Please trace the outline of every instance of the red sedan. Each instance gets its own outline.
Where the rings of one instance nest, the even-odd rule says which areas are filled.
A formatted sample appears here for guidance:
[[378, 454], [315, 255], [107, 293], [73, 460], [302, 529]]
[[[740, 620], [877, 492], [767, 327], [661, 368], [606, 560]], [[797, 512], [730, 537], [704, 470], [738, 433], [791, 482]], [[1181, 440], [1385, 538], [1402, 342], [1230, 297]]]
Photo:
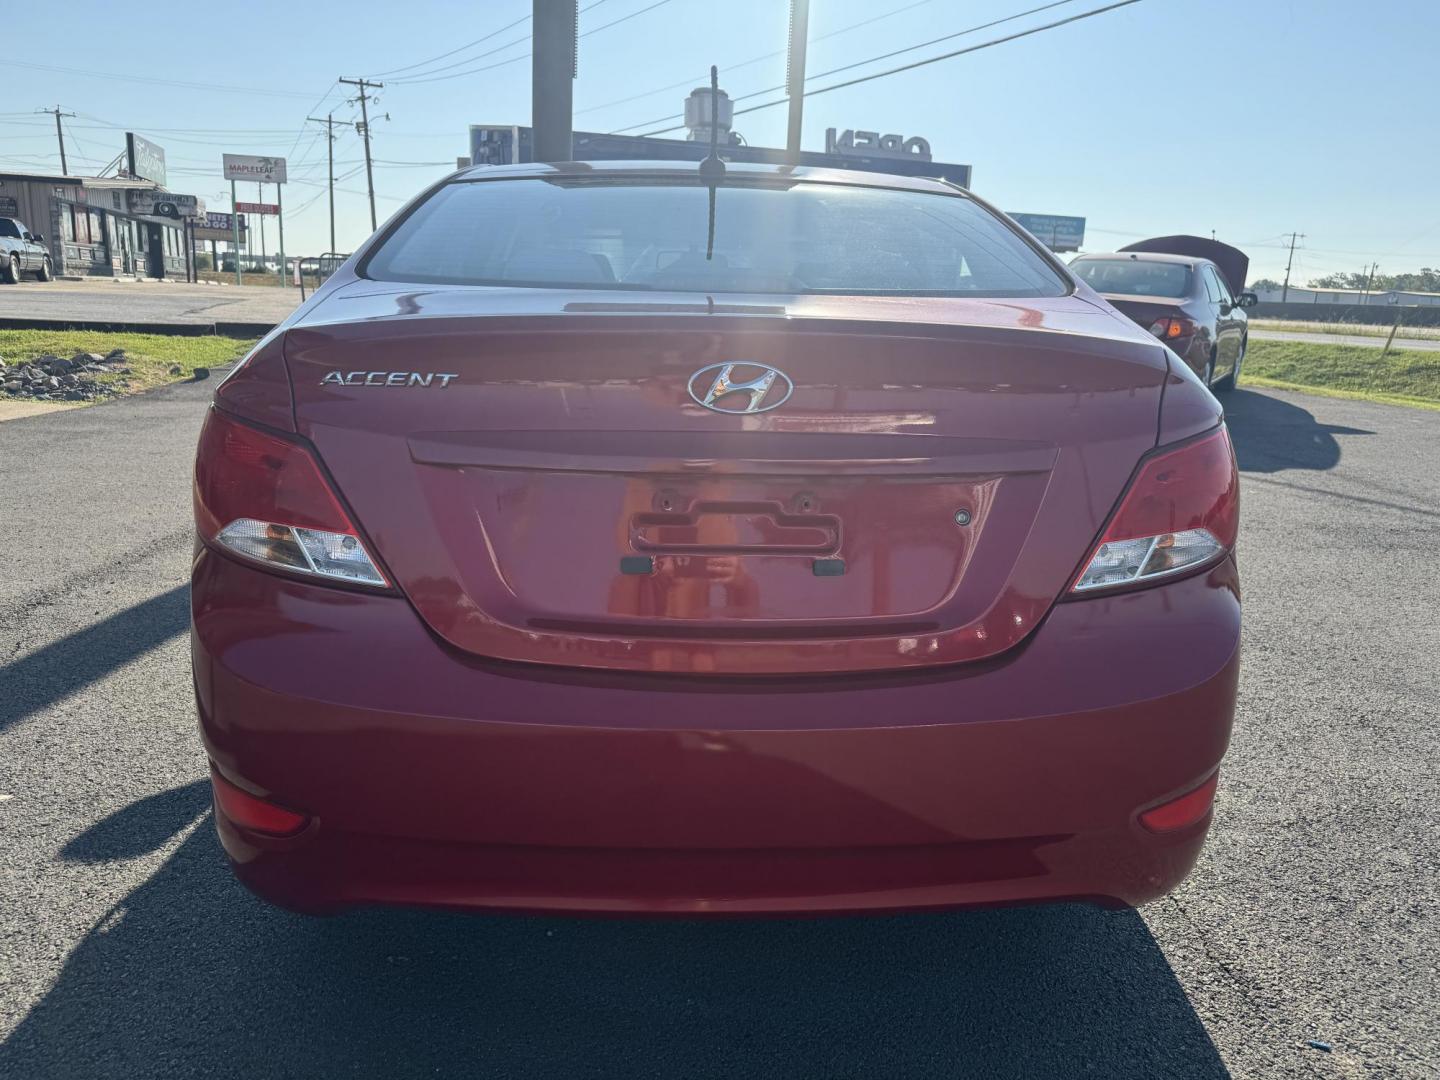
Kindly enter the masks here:
[[194, 677], [221, 838], [241, 880], [266, 899], [305, 912], [380, 902], [485, 909], [702, 914], [919, 909], [1071, 898], [1134, 906], [1182, 881], [1201, 849], [1235, 705], [1239, 632], [1236, 465], [1218, 404], [1193, 373], [985, 202], [938, 181], [737, 164], [705, 184], [693, 165], [605, 164], [469, 169], [421, 194], [219, 386], [201, 436], [195, 472]]

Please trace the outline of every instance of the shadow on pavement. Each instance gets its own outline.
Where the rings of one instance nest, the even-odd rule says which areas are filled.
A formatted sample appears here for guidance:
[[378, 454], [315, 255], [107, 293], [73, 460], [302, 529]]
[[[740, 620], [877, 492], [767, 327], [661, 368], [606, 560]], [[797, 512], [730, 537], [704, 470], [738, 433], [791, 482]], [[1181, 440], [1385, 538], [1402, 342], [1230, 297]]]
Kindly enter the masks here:
[[1335, 435], [1374, 435], [1369, 430], [1322, 424], [1306, 409], [1278, 398], [1251, 390], [1237, 389], [1224, 397], [1223, 403], [1240, 470], [1253, 473], [1273, 473], [1289, 469], [1328, 470], [1338, 465], [1342, 451]]
[[[1225, 1078], [1229, 1074], [1139, 915], [1072, 905], [941, 915], [805, 920], [633, 921], [471, 916], [376, 910], [316, 921], [270, 909], [232, 880], [207, 817], [156, 874], [115, 908], [74, 950], [56, 983], [0, 1049], [0, 1075], [39, 1080], [64, 1077], [579, 1076], [622, 1077], [984, 1077]], [[203, 781], [139, 802], [100, 823], [67, 847], [66, 856], [91, 861], [131, 856], [193, 820], [204, 800]]]
[[189, 588], [187, 583], [160, 594], [52, 643], [12, 663], [0, 667], [0, 731], [110, 673], [117, 668], [185, 631], [189, 624]]

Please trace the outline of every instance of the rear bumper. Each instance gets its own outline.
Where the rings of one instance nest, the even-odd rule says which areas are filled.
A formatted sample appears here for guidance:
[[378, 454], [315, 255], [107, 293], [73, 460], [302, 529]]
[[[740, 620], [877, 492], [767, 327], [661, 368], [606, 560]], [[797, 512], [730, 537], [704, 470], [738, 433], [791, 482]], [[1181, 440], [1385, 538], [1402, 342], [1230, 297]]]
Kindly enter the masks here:
[[1239, 605], [1235, 567], [1229, 560], [1204, 575], [1139, 592], [1058, 605], [1026, 643], [1001, 660], [927, 673], [756, 680], [623, 676], [495, 663], [457, 654], [430, 635], [404, 599], [314, 587], [253, 570], [203, 549], [195, 565], [193, 655], [202, 733], [212, 761], [236, 785], [315, 818], [299, 836], [273, 840], [247, 833], [217, 813], [219, 834], [241, 880], [270, 901], [306, 911], [377, 902], [455, 907], [688, 914], [916, 909], [1074, 898], [1131, 906], [1161, 895], [1182, 880], [1198, 855], [1209, 819], [1174, 833], [1154, 835], [1137, 824], [1138, 811], [1191, 789], [1216, 768], [1228, 742], [1238, 673]]

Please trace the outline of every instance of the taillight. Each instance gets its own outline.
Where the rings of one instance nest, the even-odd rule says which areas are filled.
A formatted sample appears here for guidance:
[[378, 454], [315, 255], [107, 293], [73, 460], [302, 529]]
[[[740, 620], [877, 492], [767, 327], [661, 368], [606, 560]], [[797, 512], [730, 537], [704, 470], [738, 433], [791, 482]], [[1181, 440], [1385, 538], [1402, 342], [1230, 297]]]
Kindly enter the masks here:
[[201, 434], [195, 468], [194, 502], [197, 527], [205, 539], [253, 562], [303, 575], [383, 587], [388, 584], [364, 546], [355, 527], [310, 452], [302, 446], [237, 421], [216, 409], [210, 410]]
[[1210, 434], [1176, 448], [1160, 452], [1145, 461], [1072, 589], [1077, 593], [1150, 582], [1195, 569], [1216, 561], [1234, 546], [1238, 525], [1238, 473], [1227, 430], [1223, 425]]
[[1178, 317], [1162, 317], [1155, 320], [1149, 327], [1149, 332], [1164, 341], [1172, 341], [1193, 335], [1196, 330], [1196, 323], [1188, 318]]

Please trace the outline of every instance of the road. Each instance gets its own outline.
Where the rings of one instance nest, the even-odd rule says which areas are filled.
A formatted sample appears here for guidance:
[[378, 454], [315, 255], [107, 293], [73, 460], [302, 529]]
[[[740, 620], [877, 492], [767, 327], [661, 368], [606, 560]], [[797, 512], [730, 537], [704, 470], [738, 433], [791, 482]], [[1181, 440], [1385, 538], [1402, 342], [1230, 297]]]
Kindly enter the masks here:
[[299, 288], [290, 288], [103, 279], [77, 282], [55, 281], [43, 284], [26, 278], [16, 285], [0, 285], [0, 318], [71, 319], [81, 322], [213, 323], [217, 321], [277, 324], [300, 303]]
[[[1295, 341], [1317, 344], [1345, 345], [1381, 348], [1386, 344], [1386, 336], [1347, 334], [1317, 333], [1275, 330], [1252, 327], [1248, 336], [1256, 340]], [[1440, 338], [1407, 338], [1396, 335], [1392, 348], [1422, 351], [1440, 351]]]
[[1194, 876], [1173, 896], [1137, 912], [1107, 913], [1077, 905], [919, 916], [699, 923], [470, 916], [375, 910], [315, 921], [267, 908], [232, 882], [212, 831], [204, 760], [194, 728], [186, 636], [190, 453], [210, 385], [200, 383], [106, 405], [0, 424], [0, 812], [0, 1076], [22, 1078], [301, 1077], [938, 1077], [1175, 1080], [1182, 1078], [1433, 1077], [1440, 1071], [1440, 769], [1440, 627], [1435, 558], [1440, 512], [1440, 413], [1282, 393], [1237, 392], [1228, 405], [1243, 473], [1246, 628], [1241, 706], [1210, 843]]

